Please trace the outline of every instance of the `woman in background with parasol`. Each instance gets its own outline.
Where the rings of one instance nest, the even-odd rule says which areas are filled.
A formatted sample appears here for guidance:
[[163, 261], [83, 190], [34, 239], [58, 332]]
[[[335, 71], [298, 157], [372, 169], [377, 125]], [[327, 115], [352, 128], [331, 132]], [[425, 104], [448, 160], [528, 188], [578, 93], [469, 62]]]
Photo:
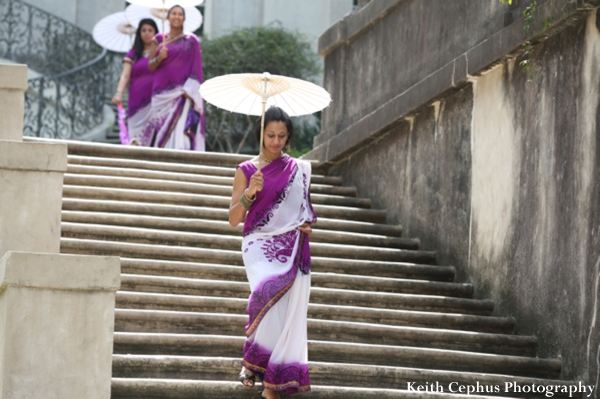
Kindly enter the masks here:
[[123, 60], [123, 71], [117, 89], [116, 93], [112, 100], [115, 105], [122, 106], [122, 95], [128, 83], [130, 83], [127, 107], [128, 113], [128, 131], [131, 144], [139, 143], [139, 137], [148, 124], [151, 114], [151, 108], [150, 103], [153, 84], [154, 72], [149, 70], [148, 65], [151, 42], [154, 37], [158, 32], [158, 27], [153, 19], [142, 19], [139, 24], [135, 36], [133, 47], [125, 56]]
[[[312, 232], [311, 223], [316, 222], [316, 215], [310, 202], [309, 191], [311, 172], [310, 163], [295, 159], [283, 153], [284, 147], [288, 147], [293, 136], [293, 127], [289, 116], [280, 108], [272, 106], [264, 115], [264, 144], [260, 155], [239, 165], [234, 180], [229, 219], [231, 225], [236, 226], [244, 220], [243, 258], [251, 290], [247, 311], [249, 315], [240, 380], [244, 385], [253, 386], [258, 374], [264, 387], [263, 398], [279, 398], [278, 390], [290, 394], [310, 391], [307, 343], [307, 312], [310, 289], [310, 260], [309, 237]], [[261, 121], [259, 118], [255, 130], [256, 139], [260, 144]]]
[[147, 145], [155, 147], [186, 150], [205, 151], [204, 122], [204, 111], [203, 102], [199, 94], [199, 87], [203, 80], [201, 53], [199, 41], [195, 35], [183, 32], [183, 26], [185, 19], [185, 11], [181, 6], [175, 5], [169, 9], [167, 16], [170, 26], [169, 34], [160, 33], [156, 35], [152, 42], [150, 53], [149, 70], [156, 70], [152, 92], [152, 119], [142, 135], [142, 145]]

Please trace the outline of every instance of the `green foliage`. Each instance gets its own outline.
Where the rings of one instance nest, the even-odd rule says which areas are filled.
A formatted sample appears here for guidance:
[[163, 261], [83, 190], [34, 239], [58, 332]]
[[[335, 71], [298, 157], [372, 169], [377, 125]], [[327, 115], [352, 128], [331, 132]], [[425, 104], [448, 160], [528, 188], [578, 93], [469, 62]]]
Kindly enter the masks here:
[[[520, 67], [524, 73], [529, 73], [528, 82], [532, 81], [534, 77], [534, 71], [531, 70], [532, 64], [531, 58], [534, 52], [534, 48], [531, 40], [534, 36], [533, 27], [535, 20], [535, 14], [537, 10], [537, 0], [534, 0], [523, 12], [525, 22], [524, 33], [525, 38], [523, 44], [524, 51], [522, 61], [519, 62]], [[552, 17], [550, 16], [543, 22], [544, 30], [548, 30], [552, 24]], [[512, 0], [498, 0], [504, 4], [512, 4]], [[550, 4], [553, 0], [549, 0]]]
[[228, 35], [209, 40], [204, 39], [202, 43], [203, 59], [206, 79], [230, 73], [259, 73], [268, 72], [272, 74], [288, 76], [303, 79], [311, 79], [320, 72], [318, 58], [304, 37], [297, 33], [291, 32], [278, 25], [271, 25], [264, 27], [244, 28], [233, 32]]
[[[218, 76], [235, 73], [261, 73], [265, 72], [307, 80], [312, 80], [321, 71], [318, 59], [307, 40], [300, 34], [286, 30], [279, 25], [270, 25], [265, 27], [244, 28], [214, 39], [203, 39], [202, 43], [204, 78], [208, 79]], [[258, 153], [258, 146], [255, 142], [253, 130], [257, 118], [228, 112], [217, 108], [209, 104], [206, 108], [207, 145], [208, 150], [241, 153]], [[294, 121], [296, 137], [292, 146], [299, 151], [312, 147], [312, 138], [319, 132], [320, 126], [302, 119]]]

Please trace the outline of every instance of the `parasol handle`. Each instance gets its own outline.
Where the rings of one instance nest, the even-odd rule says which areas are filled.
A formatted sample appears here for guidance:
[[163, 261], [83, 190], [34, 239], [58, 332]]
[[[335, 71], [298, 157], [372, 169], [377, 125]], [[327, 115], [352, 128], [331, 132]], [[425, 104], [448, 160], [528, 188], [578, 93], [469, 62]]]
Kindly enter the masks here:
[[[164, 28], [166, 16], [165, 16], [166, 14], [165, 13], [161, 13], [162, 29], [163, 34], [165, 34], [165, 28]], [[162, 0], [163, 4], [163, 9], [167, 10], [166, 5], [166, 0]]]
[[266, 106], [267, 98], [263, 97], [262, 100], [262, 108], [261, 125], [260, 140], [259, 155], [258, 170], [260, 173], [261, 169], [261, 157], [263, 153], [264, 133], [264, 128], [265, 110]]

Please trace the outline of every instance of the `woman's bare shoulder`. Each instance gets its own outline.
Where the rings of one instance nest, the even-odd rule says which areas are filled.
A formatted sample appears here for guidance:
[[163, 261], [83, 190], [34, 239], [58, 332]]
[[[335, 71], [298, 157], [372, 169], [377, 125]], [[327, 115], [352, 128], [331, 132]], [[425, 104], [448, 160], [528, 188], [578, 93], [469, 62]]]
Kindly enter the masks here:
[[257, 156], [253, 158], [248, 161], [249, 162], [255, 165], [256, 166], [260, 165], [259, 164], [259, 156]]

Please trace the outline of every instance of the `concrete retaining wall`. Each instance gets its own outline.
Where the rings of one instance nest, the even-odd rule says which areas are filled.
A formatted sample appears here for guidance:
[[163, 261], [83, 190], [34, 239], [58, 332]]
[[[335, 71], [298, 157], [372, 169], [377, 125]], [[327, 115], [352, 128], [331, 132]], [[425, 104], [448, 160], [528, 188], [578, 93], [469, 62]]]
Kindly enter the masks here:
[[[518, 65], [518, 54], [507, 51], [498, 56], [494, 42], [503, 43], [506, 50], [523, 39], [513, 33], [498, 2], [399, 1], [370, 26], [350, 42], [343, 42], [326, 53], [326, 84], [334, 95], [334, 104], [324, 121], [324, 132], [308, 157], [330, 162], [332, 173], [343, 176], [346, 183], [357, 185], [360, 194], [371, 197], [376, 208], [387, 208], [390, 221], [402, 223], [407, 236], [421, 238], [424, 249], [438, 250], [439, 263], [456, 265], [459, 281], [473, 281], [478, 298], [493, 298], [497, 304], [496, 314], [516, 316], [518, 333], [538, 336], [540, 357], [561, 357], [564, 363], [564, 376], [598, 385], [600, 354], [600, 200], [600, 135], [598, 131], [600, 90], [600, 33], [593, 4], [587, 3], [555, 17], [555, 27], [541, 43], [536, 44], [533, 60], [536, 75], [530, 84]], [[455, 79], [460, 57], [455, 54], [474, 54], [484, 43], [489, 51], [480, 53], [480, 68]], [[455, 72], [443, 79], [431, 80], [444, 66], [451, 65]], [[539, 17], [559, 9], [541, 7]], [[442, 12], [425, 13], [443, 2]], [[488, 19], [495, 22], [477, 28], [476, 24]], [[401, 22], [420, 21], [407, 29]], [[433, 32], [421, 33], [422, 27], [430, 27]], [[341, 63], [341, 58], [351, 63], [346, 69]], [[347, 35], [352, 21], [345, 21]], [[551, 5], [569, 6], [556, 0]], [[454, 61], [444, 64], [443, 57]], [[366, 83], [374, 84], [369, 92]]]
[[0, 399], [20, 399], [35, 398], [56, 399], [75, 398], [106, 399], [110, 398], [115, 295], [120, 283], [120, 260], [116, 257], [105, 257], [60, 255], [62, 187], [63, 175], [67, 168], [67, 145], [41, 142], [22, 142], [22, 135], [24, 110], [23, 98], [27, 85], [27, 67], [23, 65], [0, 65], [0, 106], [0, 140], [0, 262]]

